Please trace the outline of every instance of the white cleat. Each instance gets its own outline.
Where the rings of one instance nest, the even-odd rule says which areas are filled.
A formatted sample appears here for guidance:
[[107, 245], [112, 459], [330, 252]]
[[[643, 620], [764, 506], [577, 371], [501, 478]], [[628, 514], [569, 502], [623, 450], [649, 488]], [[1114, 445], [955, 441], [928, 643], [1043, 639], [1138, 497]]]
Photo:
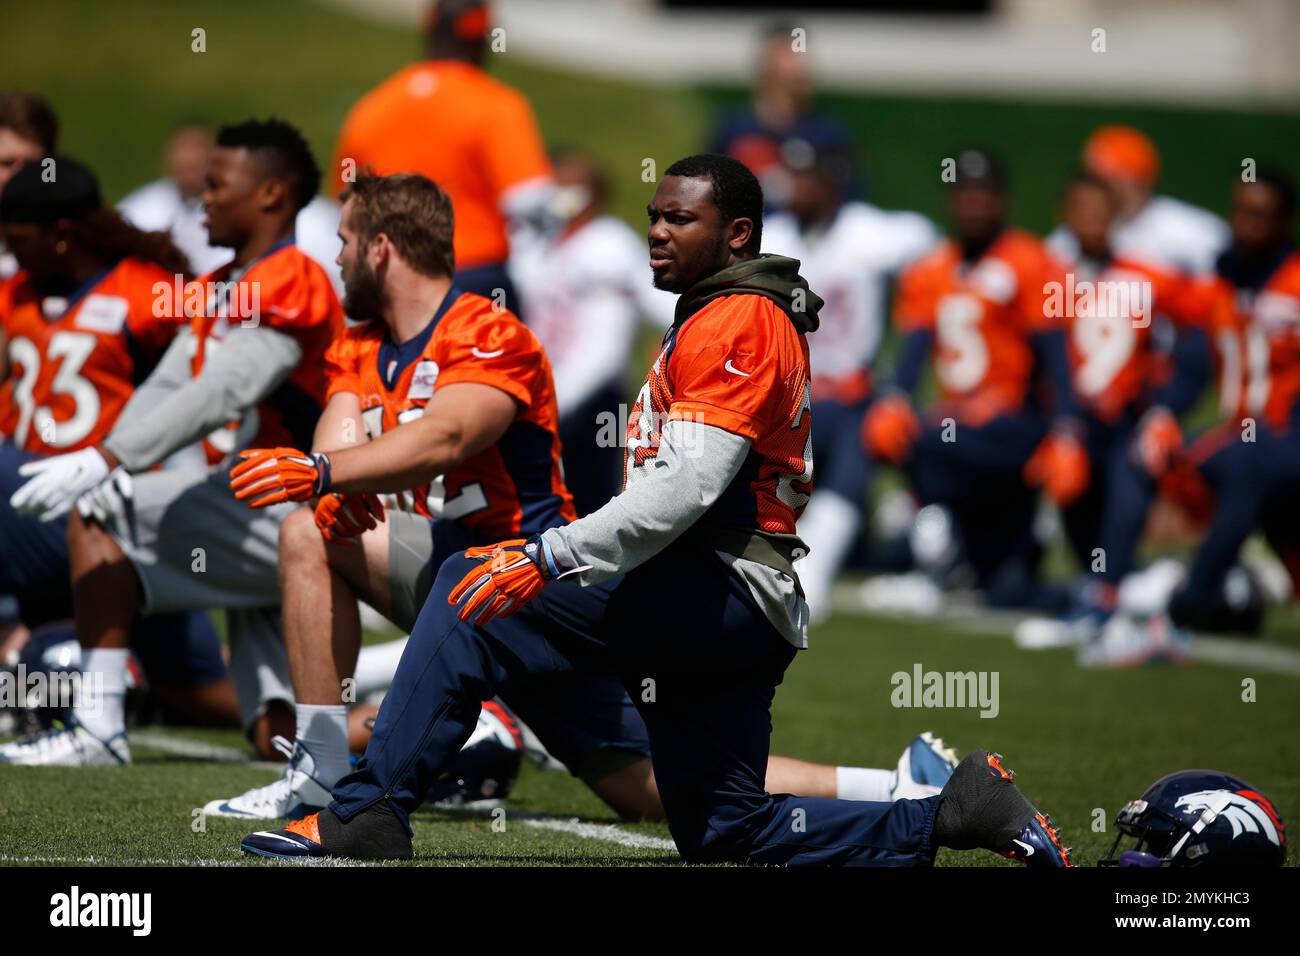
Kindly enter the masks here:
[[204, 806], [203, 815], [244, 819], [262, 819], [271, 820], [301, 817], [320, 810], [331, 802], [331, 792], [314, 775], [314, 761], [310, 753], [301, 743], [291, 744], [283, 737], [275, 736], [271, 742], [290, 759], [281, 776], [271, 784], [250, 790], [236, 797], [213, 800]]
[[900, 758], [891, 788], [891, 800], [921, 799], [939, 794], [959, 763], [955, 749], [946, 746], [943, 740], [929, 732], [924, 732], [914, 739], [904, 751]]
[[1085, 668], [1108, 669], [1128, 668], [1161, 663], [1185, 663], [1190, 660], [1193, 640], [1188, 633], [1175, 626], [1164, 613], [1140, 620], [1117, 614], [1108, 621], [1098, 639], [1079, 648], [1078, 663]]
[[940, 587], [924, 572], [909, 572], [904, 574], [875, 576], [864, 582], [859, 591], [859, 602], [863, 609], [879, 613], [923, 617], [932, 617], [941, 612], [944, 604], [944, 596]]
[[105, 742], [77, 723], [59, 726], [0, 747], [0, 765], [79, 767], [121, 766], [131, 764], [131, 756], [125, 732], [120, 732]]
[[1029, 650], [1036, 650], [1078, 647], [1096, 639], [1104, 626], [1106, 617], [1098, 612], [1085, 612], [1063, 617], [1029, 617], [1019, 622], [1014, 629], [1013, 638], [1017, 647]]
[[1186, 577], [1186, 568], [1180, 561], [1170, 558], [1162, 558], [1155, 561], [1148, 567], [1125, 576], [1118, 588], [1118, 609], [1132, 615], [1145, 617], [1160, 614], [1167, 608], [1170, 597]]

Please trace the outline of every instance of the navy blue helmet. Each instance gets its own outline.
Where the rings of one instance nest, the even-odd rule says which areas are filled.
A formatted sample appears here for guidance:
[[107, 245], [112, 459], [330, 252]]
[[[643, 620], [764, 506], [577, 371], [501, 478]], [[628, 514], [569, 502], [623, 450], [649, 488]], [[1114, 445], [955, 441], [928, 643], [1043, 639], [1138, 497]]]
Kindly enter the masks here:
[[[1281, 866], [1286, 858], [1285, 824], [1271, 801], [1250, 784], [1229, 774], [1211, 770], [1184, 770], [1162, 777], [1119, 811], [1114, 824], [1119, 832], [1107, 858], [1100, 865], [1156, 867], [1165, 866], [1200, 866], [1220, 868], [1248, 868]], [[1136, 846], [1115, 856], [1123, 838], [1137, 838]]]

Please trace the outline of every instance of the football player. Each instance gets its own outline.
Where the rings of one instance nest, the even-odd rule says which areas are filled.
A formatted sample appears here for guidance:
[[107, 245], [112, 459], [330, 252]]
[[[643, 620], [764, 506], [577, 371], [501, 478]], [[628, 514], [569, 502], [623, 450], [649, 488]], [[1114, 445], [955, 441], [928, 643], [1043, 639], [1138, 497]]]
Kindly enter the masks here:
[[[329, 350], [330, 396], [310, 453], [286, 448], [249, 450], [232, 474], [232, 489], [255, 508], [320, 497], [313, 512], [299, 509], [284, 522], [280, 542], [286, 641], [294, 680], [298, 722], [294, 757], [278, 781], [233, 798], [211, 801], [204, 811], [215, 815], [274, 819], [324, 807], [334, 784], [348, 772], [348, 711], [343, 701], [362, 639], [355, 598], [362, 598], [404, 630], [411, 631], [441, 564], [454, 553], [508, 536], [534, 535], [575, 518], [559, 465], [558, 416], [549, 362], [536, 337], [509, 312], [455, 286], [451, 202], [436, 184], [419, 175], [362, 176], [343, 193], [342, 256], [348, 314], [370, 320], [348, 331]], [[543, 674], [501, 689], [505, 702], [540, 738], [546, 749], [619, 813], [633, 819], [663, 817], [649, 762], [646, 729], [620, 682], [603, 674]], [[898, 771], [821, 766], [774, 757], [767, 784], [779, 791], [812, 787], [846, 796], [868, 794], [883, 800], [936, 792], [956, 762], [939, 741], [924, 736], [907, 748]], [[377, 495], [394, 496], [386, 509]]]
[[566, 150], [553, 157], [557, 190], [553, 203], [556, 227], [545, 233], [521, 231], [512, 236], [511, 271], [529, 327], [536, 333], [553, 366], [565, 476], [578, 515], [593, 512], [616, 494], [621, 484], [620, 414], [625, 393], [624, 374], [642, 321], [667, 329], [676, 298], [646, 282], [642, 241], [625, 223], [604, 211], [607, 189], [605, 174], [593, 158], [577, 150]]
[[[1225, 582], [1247, 536], [1261, 527], [1284, 556], [1294, 555], [1294, 496], [1300, 485], [1300, 332], [1300, 256], [1294, 247], [1295, 184], [1288, 174], [1278, 169], [1261, 168], [1253, 182], [1239, 182], [1234, 189], [1231, 216], [1232, 244], [1219, 259], [1214, 278], [1207, 283], [1209, 334], [1215, 349], [1220, 378], [1220, 402], [1226, 421], [1194, 442], [1187, 451], [1188, 466], [1174, 476], [1178, 486], [1188, 490], [1203, 482], [1192, 510], [1212, 513], [1208, 530], [1184, 581], [1169, 601], [1169, 617], [1174, 626], [1197, 629], [1235, 629], [1233, 596], [1225, 592]], [[1158, 617], [1146, 628], [1148, 641], [1157, 639], [1168, 627]]]
[[[1059, 291], [1061, 307], [1069, 319], [1072, 377], [1090, 460], [1095, 464], [1086, 493], [1062, 511], [1067, 537], [1085, 574], [1077, 604], [1064, 618], [1027, 620], [1016, 628], [1017, 644], [1035, 649], [1095, 642], [1118, 605], [1118, 585], [1130, 572], [1157, 484], [1182, 446], [1180, 419], [1200, 397], [1207, 379], [1210, 351], [1192, 282], [1179, 274], [1112, 251], [1117, 199], [1107, 182], [1085, 172], [1069, 179], [1063, 195], [1062, 218], [1079, 258], [1067, 264], [1066, 285]], [[1083, 649], [1084, 663], [1099, 663], [1116, 648], [1113, 639]], [[1164, 323], [1176, 337], [1171, 349], [1157, 344], [1156, 334]]]
[[856, 167], [848, 142], [834, 135], [817, 138], [791, 138], [782, 147], [783, 162], [790, 183], [789, 212], [771, 216], [764, 225], [764, 250], [800, 260], [802, 273], [823, 301], [817, 335], [811, 337], [813, 436], [817, 457], [817, 490], [800, 520], [799, 535], [809, 544], [809, 553], [799, 563], [800, 578], [814, 622], [828, 614], [831, 585], [860, 531], [869, 477], [869, 460], [859, 439], [863, 415], [873, 388], [871, 367], [885, 332], [886, 285], [906, 266], [937, 244], [939, 234], [931, 222], [916, 213], [884, 210], [848, 197]]
[[[681, 293], [675, 322], [647, 377], [629, 422], [624, 491], [595, 513], [537, 534], [470, 549], [445, 560], [422, 609], [360, 765], [333, 788], [331, 805], [281, 829], [250, 834], [240, 844], [246, 852], [275, 857], [411, 858], [413, 851], [409, 817], [445, 764], [471, 735], [484, 697], [552, 675], [617, 673], [645, 723], [658, 788], [671, 835], [685, 860], [800, 865], [925, 865], [940, 846], [987, 847], [1044, 867], [1069, 864], [1056, 830], [1019, 792], [995, 755], [979, 750], [961, 762], [939, 796], [874, 803], [766, 793], [772, 699], [788, 665], [807, 642], [807, 610], [794, 568], [795, 526], [812, 484], [807, 332], [816, 328], [819, 303], [788, 258], [761, 254], [762, 192], [752, 172], [728, 157], [699, 155], [668, 167], [649, 205], [650, 263], [657, 286]], [[358, 449], [314, 470], [321, 494], [329, 491], [335, 467], [360, 468], [365, 456]], [[402, 446], [401, 428], [373, 443]]]
[[368, 166], [378, 173], [417, 172], [440, 184], [451, 198], [456, 211], [455, 238], [458, 288], [490, 298], [515, 311], [519, 309], [508, 273], [507, 220], [532, 216], [541, 210], [552, 192], [551, 170], [532, 109], [524, 95], [491, 77], [484, 68], [491, 24], [486, 0], [437, 0], [429, 3], [424, 23], [426, 58], [403, 69], [361, 98], [347, 115], [338, 140], [331, 180], [336, 190], [346, 187], [357, 171]]
[[[96, 176], [78, 161], [56, 154], [23, 167], [0, 191], [0, 231], [23, 270], [0, 288], [0, 322], [9, 332], [10, 379], [0, 386], [0, 594], [16, 596], [24, 626], [60, 628], [73, 616], [65, 519], [45, 523], [18, 514], [8, 502], [25, 481], [23, 473], [45, 458], [89, 447], [102, 440], [178, 330], [179, 320], [156, 309], [158, 285], [169, 287], [184, 261], [165, 235], [142, 233], [103, 205]], [[234, 692], [223, 663], [218, 636], [205, 613], [163, 615], [142, 627], [135, 645], [145, 663], [152, 689], [172, 713], [217, 723], [236, 720]]]
[[[1229, 242], [1228, 226], [1215, 214], [1172, 197], [1154, 193], [1160, 171], [1160, 156], [1153, 142], [1143, 132], [1126, 125], [1109, 125], [1097, 129], [1085, 141], [1080, 159], [1083, 170], [1105, 181], [1115, 194], [1117, 207], [1111, 246], [1119, 256], [1147, 262], [1164, 270], [1192, 278], [1212, 275], [1217, 258]], [[1080, 252], [1077, 239], [1064, 224], [1048, 236], [1048, 243], [1063, 261], [1076, 261]]]
[[[232, 263], [169, 296], [171, 308], [191, 315], [191, 326], [175, 338], [154, 371], [138, 389], [106, 438], [87, 448], [24, 466], [30, 480], [10, 498], [19, 513], [51, 519], [78, 507], [69, 520], [68, 538], [76, 622], [86, 668], [100, 679], [83, 684], [69, 725], [45, 743], [46, 761], [79, 766], [130, 759], [122, 713], [126, 642], [137, 610], [147, 613], [216, 607], [247, 612], [232, 619], [231, 650], [243, 721], [262, 754], [273, 755], [272, 735], [292, 726], [291, 693], [275, 612], [280, 600], [276, 573], [279, 524], [293, 508], [286, 506], [252, 514], [231, 499], [221, 466], [148, 470], [174, 453], [205, 438], [207, 460], [218, 462], [240, 447], [301, 443], [308, 439], [325, 401], [324, 352], [343, 327], [343, 313], [325, 272], [293, 244], [295, 215], [317, 191], [320, 173], [300, 132], [284, 122], [245, 122], [221, 129], [208, 171], [204, 200], [212, 243], [235, 249]], [[9, 760], [21, 763], [29, 752], [21, 741], [4, 752]]]
[[[1087, 487], [1089, 468], [1071, 384], [1063, 317], [1050, 314], [1046, 295], [1050, 283], [1063, 282], [1064, 272], [1040, 239], [1007, 224], [1008, 196], [1005, 172], [999, 160], [984, 151], [966, 150], [956, 156], [949, 199], [956, 237], [910, 267], [899, 280], [894, 319], [903, 336], [894, 383], [875, 400], [864, 421], [863, 440], [873, 455], [903, 466], [921, 503], [947, 506], [984, 601], [994, 606], [1033, 606], [1042, 596], [1035, 578], [1041, 547], [1032, 530], [1038, 485], [1060, 506], [1075, 500]], [[919, 419], [911, 400], [926, 362], [931, 359], [941, 395], [940, 402]]]

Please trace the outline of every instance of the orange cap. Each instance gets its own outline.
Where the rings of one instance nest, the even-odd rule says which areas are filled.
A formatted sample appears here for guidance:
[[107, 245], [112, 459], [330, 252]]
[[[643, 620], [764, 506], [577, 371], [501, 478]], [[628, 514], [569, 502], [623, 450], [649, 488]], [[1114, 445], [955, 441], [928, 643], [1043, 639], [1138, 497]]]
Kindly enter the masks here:
[[1088, 170], [1105, 178], [1117, 178], [1132, 179], [1148, 184], [1155, 183], [1159, 170], [1159, 154], [1153, 142], [1144, 134], [1133, 127], [1122, 125], [1111, 125], [1098, 128], [1089, 137], [1084, 145], [1082, 161]]

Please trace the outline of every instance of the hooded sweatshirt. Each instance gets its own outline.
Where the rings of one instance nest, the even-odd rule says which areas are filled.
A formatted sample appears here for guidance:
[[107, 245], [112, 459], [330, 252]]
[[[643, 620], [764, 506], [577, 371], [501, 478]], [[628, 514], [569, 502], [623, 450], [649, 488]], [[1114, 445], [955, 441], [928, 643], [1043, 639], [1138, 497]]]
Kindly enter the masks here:
[[[750, 452], [751, 440], [721, 428], [686, 419], [671, 419], [663, 426], [653, 467], [637, 469], [636, 481], [629, 479], [625, 491], [598, 510], [569, 525], [548, 530], [542, 537], [555, 565], [585, 586], [634, 570], [701, 521], [737, 477]], [[742, 294], [760, 295], [774, 302], [801, 334], [816, 329], [821, 302], [798, 273], [799, 261], [779, 256], [765, 255], [732, 265], [697, 284], [680, 296], [673, 326], [666, 341], [709, 303], [721, 297]], [[807, 608], [794, 575], [765, 562], [736, 555], [734, 548], [715, 552], [743, 580], [773, 626], [795, 647], [807, 647]]]

